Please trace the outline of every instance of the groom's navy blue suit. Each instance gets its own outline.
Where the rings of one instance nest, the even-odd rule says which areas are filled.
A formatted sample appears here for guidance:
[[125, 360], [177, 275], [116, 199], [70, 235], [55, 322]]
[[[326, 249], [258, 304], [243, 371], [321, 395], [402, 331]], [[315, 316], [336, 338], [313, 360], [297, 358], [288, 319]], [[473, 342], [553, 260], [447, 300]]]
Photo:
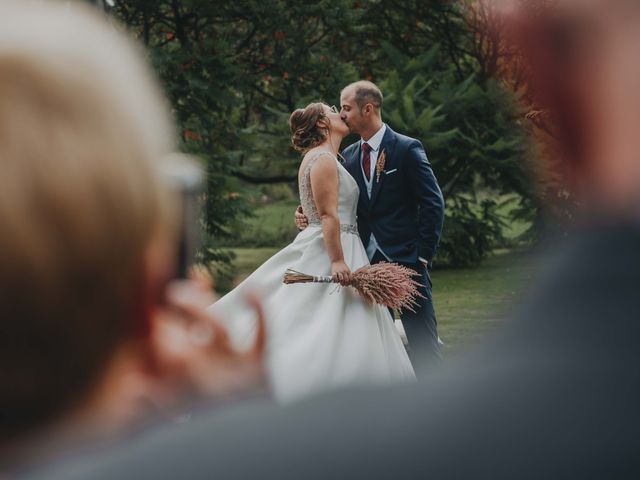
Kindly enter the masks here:
[[430, 264], [436, 252], [442, 229], [444, 217], [444, 203], [442, 194], [421, 142], [415, 139], [396, 133], [387, 126], [379, 151], [385, 153], [384, 167], [379, 177], [374, 173], [370, 199], [368, 194], [361, 165], [361, 140], [344, 149], [343, 154], [346, 161], [345, 166], [361, 188], [357, 211], [359, 234], [366, 248], [372, 233], [384, 255], [378, 251], [371, 260], [373, 264], [387, 259], [411, 267], [421, 275], [422, 293], [426, 298], [421, 300], [416, 312], [403, 311], [401, 317], [414, 360], [414, 366], [419, 370], [423, 362], [431, 362], [440, 358], [435, 313], [432, 300], [432, 287], [428, 272], [418, 258], [426, 259]]

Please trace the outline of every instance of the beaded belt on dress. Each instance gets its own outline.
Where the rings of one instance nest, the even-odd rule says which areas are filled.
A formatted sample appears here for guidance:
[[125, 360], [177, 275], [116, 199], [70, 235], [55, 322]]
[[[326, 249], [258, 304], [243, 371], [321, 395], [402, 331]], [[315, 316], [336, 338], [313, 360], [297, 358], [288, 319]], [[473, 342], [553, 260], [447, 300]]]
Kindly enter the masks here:
[[[358, 233], [357, 225], [347, 224], [340, 224], [340, 231], [343, 232], [355, 234], [357, 235]], [[311, 227], [320, 227], [322, 226], [320, 222], [310, 222], [309, 225]]]

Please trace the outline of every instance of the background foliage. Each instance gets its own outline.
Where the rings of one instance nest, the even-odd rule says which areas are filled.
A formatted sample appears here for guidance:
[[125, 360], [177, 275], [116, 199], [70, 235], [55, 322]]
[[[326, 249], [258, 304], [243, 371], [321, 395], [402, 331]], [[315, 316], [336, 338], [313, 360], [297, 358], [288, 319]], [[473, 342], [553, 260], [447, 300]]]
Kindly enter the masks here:
[[[446, 199], [446, 220], [438, 261], [458, 266], [478, 263], [495, 247], [505, 244], [507, 225], [517, 220], [539, 227], [540, 210], [526, 172], [527, 154], [520, 126], [523, 110], [512, 94], [493, 78], [503, 66], [499, 37], [487, 36], [486, 24], [490, 11], [472, 1], [452, 2], [432, 0], [320, 0], [311, 4], [300, 0], [238, 0], [230, 3], [204, 0], [122, 0], [112, 11], [145, 45], [170, 98], [185, 150], [199, 155], [207, 163], [208, 181], [204, 220], [208, 241], [204, 254], [207, 261], [225, 261], [222, 245], [277, 246], [289, 242], [295, 233], [292, 226], [299, 155], [290, 148], [287, 120], [292, 110], [318, 98], [337, 105], [342, 86], [363, 77], [379, 84], [385, 95], [383, 118], [394, 129], [422, 140]], [[272, 203], [279, 204], [272, 217], [260, 215]]]

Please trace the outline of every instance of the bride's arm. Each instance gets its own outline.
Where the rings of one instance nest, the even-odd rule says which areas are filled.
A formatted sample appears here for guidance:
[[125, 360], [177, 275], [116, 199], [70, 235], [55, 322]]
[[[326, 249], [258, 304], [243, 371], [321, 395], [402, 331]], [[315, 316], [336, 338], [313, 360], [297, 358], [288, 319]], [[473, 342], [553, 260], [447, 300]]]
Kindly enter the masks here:
[[318, 212], [320, 216], [325, 246], [331, 261], [331, 274], [343, 285], [347, 285], [351, 280], [351, 273], [344, 260], [340, 237], [340, 222], [338, 214], [338, 201], [339, 197], [338, 176], [335, 159], [328, 156], [320, 156], [312, 167], [310, 174], [312, 195]]

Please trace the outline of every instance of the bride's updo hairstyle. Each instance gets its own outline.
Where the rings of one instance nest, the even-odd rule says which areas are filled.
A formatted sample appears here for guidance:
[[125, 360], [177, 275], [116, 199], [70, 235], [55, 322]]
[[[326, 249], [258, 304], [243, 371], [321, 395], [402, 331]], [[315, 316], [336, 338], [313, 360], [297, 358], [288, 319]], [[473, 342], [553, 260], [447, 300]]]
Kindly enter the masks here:
[[[308, 104], [304, 109], [296, 109], [290, 116], [289, 123], [292, 134], [292, 144], [295, 149], [304, 153], [322, 143], [325, 139], [328, 133], [328, 121], [324, 109], [324, 104], [320, 102]], [[318, 126], [318, 121], [325, 120], [327, 124], [327, 127]]]

